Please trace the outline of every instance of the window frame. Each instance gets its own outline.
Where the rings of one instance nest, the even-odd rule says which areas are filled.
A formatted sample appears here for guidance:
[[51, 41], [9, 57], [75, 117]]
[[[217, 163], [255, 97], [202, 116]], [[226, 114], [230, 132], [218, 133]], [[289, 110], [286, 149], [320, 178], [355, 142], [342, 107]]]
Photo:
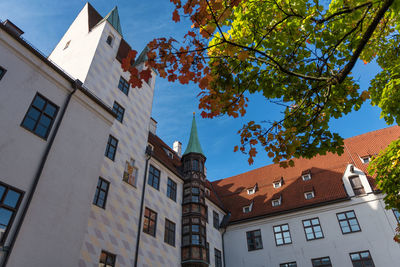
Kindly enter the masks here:
[[6, 73], [7, 71], [7, 69], [3, 68], [5, 67], [0, 66], [0, 80], [2, 80], [2, 79]]
[[[93, 204], [103, 209], [105, 209], [108, 195], [109, 190], [110, 186], [110, 182], [101, 177], [99, 177], [96, 187], [96, 189], [94, 197], [92, 204]], [[98, 202], [100, 198], [100, 192], [104, 192], [105, 196], [103, 201], [104, 201], [102, 206], [98, 204]], [[107, 185], [106, 189], [103, 189], [102, 187], [103, 183]], [[100, 184], [99, 186], [99, 182], [101, 182]]]
[[[0, 199], [0, 210], [3, 209], [7, 210], [12, 212], [12, 213], [9, 220], [4, 232], [3, 233], [0, 239], [0, 243], [2, 246], [5, 242], [9, 232], [11, 228], [19, 208], [24, 196], [25, 192], [17, 188], [5, 183], [0, 181], [0, 186], [3, 186], [5, 189]], [[15, 192], [20, 194], [19, 198], [16, 203], [14, 207], [4, 204], [5, 197], [8, 195], [9, 190], [11, 190]]]
[[215, 267], [222, 267], [222, 255], [221, 251], [215, 248], [214, 249], [214, 255], [215, 263]]
[[[326, 257], [323, 257], [311, 259], [312, 265], [312, 267], [332, 267], [332, 263], [329, 256], [324, 256]], [[325, 264], [321, 262], [321, 261], [325, 259], [328, 259], [329, 261], [329, 263]], [[320, 261], [321, 263], [322, 264], [317, 265], [316, 261]]]
[[[248, 251], [252, 251], [259, 250], [263, 249], [262, 237], [261, 230], [259, 229], [256, 230], [248, 231], [247, 230], [246, 235]], [[257, 243], [256, 239], [259, 239], [259, 244], [261, 244], [261, 247], [257, 247], [256, 245]], [[252, 248], [251, 249], [250, 244], [254, 244], [254, 248]], [[255, 233], [259, 234], [256, 237]]]
[[218, 230], [219, 230], [220, 223], [219, 222], [219, 215], [214, 209], [213, 211], [213, 227]]
[[115, 37], [111, 34], [109, 34], [106, 39], [106, 43], [111, 47], [113, 47], [113, 45]]
[[[117, 120], [121, 123], [123, 123], [124, 114], [125, 112], [125, 108], [121, 107], [123, 106], [121, 105], [116, 101], [114, 101], [112, 110], [113, 110], [116, 115], [116, 120]], [[122, 109], [122, 113], [121, 111]]]
[[[304, 192], [304, 196], [306, 200], [310, 200], [314, 198], [315, 198], [315, 194], [314, 191], [306, 191], [308, 192]], [[311, 197], [310, 198], [306, 197], [310, 194], [311, 194]]]
[[[157, 168], [151, 164], [150, 164], [148, 176], [148, 180], [147, 183], [154, 188], [154, 189], [159, 190], [161, 177], [161, 171]], [[154, 176], [156, 175], [153, 173], [153, 169], [154, 170], [158, 172], [158, 176]], [[158, 178], [156, 179], [157, 183], [157, 188], [155, 185], [155, 179], [153, 178]]]
[[[353, 266], [356, 266], [354, 265], [355, 261], [357, 263], [361, 263], [363, 267], [364, 265], [365, 267], [364, 261], [361, 256], [361, 253], [365, 253], [367, 252], [369, 256], [369, 258], [367, 258], [367, 260], [371, 260], [372, 264], [372, 267], [375, 267], [375, 265], [370, 252], [369, 250], [363, 250], [365, 251], [361, 251], [349, 253], [350, 258]], [[353, 261], [352, 255], [356, 255], [354, 254], [358, 254], [360, 258], [360, 260], [355, 260]]]
[[[302, 220], [302, 223], [305, 235], [307, 241], [310, 241], [318, 239], [323, 239], [324, 237], [324, 236], [320, 221], [318, 217], [315, 217], [313, 218]], [[315, 232], [315, 231], [314, 227], [318, 226], [319, 226], [321, 231], [322, 236], [320, 237], [316, 237]], [[307, 233], [306, 228], [310, 228], [312, 229], [312, 233], [314, 237], [314, 238], [309, 239]], [[304, 222], [308, 221], [310, 222], [310, 226], [306, 226], [305, 227]], [[313, 225], [312, 221], [314, 220], [318, 220], [318, 224], [314, 225]]]
[[[176, 237], [176, 224], [166, 218], [165, 219], [164, 238], [164, 242], [174, 247], [175, 247], [176, 240], [175, 235]], [[174, 227], [171, 227], [172, 226]]]
[[[56, 120], [58, 114], [59, 108], [60, 107], [53, 102], [48, 99], [38, 92], [37, 92], [33, 98], [33, 99], [30, 104], [28, 109], [25, 114], [23, 119], [20, 125], [21, 127], [37, 136], [42, 139], [47, 140], [48, 137]], [[30, 112], [31, 108], [32, 108], [40, 113], [40, 114], [35, 122], [33, 129], [26, 128], [28, 127], [24, 125], [24, 123], [28, 116], [29, 111]], [[37, 127], [39, 124], [40, 119], [41, 120], [42, 116], [44, 116], [51, 119], [51, 121], [46, 131], [46, 132], [45, 136], [42, 136], [37, 133], [36, 132]], [[43, 98], [41, 99], [45, 101], [45, 103], [42, 109], [37, 108], [39, 107], [33, 106], [33, 105], [37, 97]], [[55, 110], [54, 114], [55, 115], [51, 116], [49, 114], [45, 114], [45, 110], [48, 105], [49, 104], [53, 106], [54, 106]]]
[[[290, 228], [288, 223], [285, 224], [275, 225], [271, 228], [273, 228], [274, 238], [276, 246], [280, 246], [292, 244], [293, 241], [292, 240], [290, 232]], [[276, 234], [281, 234], [283, 242], [282, 244], [278, 244], [276, 236]], [[290, 242], [286, 242], [285, 239], [284, 234], [282, 234], [286, 232], [290, 233], [289, 234]], [[288, 229], [286, 230], [282, 230], [282, 226], [287, 226]], [[280, 231], [275, 231], [275, 227], [280, 227]]]
[[128, 81], [121, 76], [120, 75], [120, 79], [118, 83], [118, 89], [126, 95], [129, 96], [130, 85]]
[[[99, 266], [101, 266], [100, 264], [104, 264], [103, 267], [104, 267], [108, 266], [115, 267], [116, 261], [116, 254], [114, 254], [104, 250], [102, 250], [100, 254], [99, 264]], [[112, 265], [110, 265], [107, 263], [107, 259], [110, 257], [112, 257]], [[106, 255], [105, 262], [101, 262], [102, 257], [101, 257], [103, 253]]]
[[[361, 180], [361, 177], [358, 175], [351, 175], [353, 176], [349, 176], [348, 179], [351, 186], [354, 194], [356, 195], [354, 196], [361, 196], [366, 194], [365, 188]], [[360, 186], [357, 187], [353, 181], [353, 180], [357, 179], [357, 177], [360, 185]]]
[[[337, 213], [336, 212], [336, 216], [338, 220], [339, 226], [342, 232], [342, 234], [349, 234], [353, 233], [360, 232], [362, 231], [358, 220], [356, 214], [354, 210], [347, 210], [349, 211], [345, 211]], [[353, 218], [348, 218], [346, 214], [350, 212], [352, 212], [354, 213], [354, 219], [356, 220], [359, 230], [355, 231], [353, 231], [350, 225], [349, 221]], [[342, 221], [346, 221], [350, 230], [352, 230], [349, 232], [343, 232], [343, 228], [341, 224], [339, 223]], [[339, 215], [341, 214], [344, 214], [346, 218], [347, 219], [339, 219]]]
[[[113, 136], [111, 135], [109, 135], [108, 141], [107, 141], [105, 153], [104, 155], [109, 159], [113, 161], [115, 161], [116, 151], [117, 153], [118, 144], [119, 140]], [[110, 147], [114, 148], [114, 152], [112, 154], [110, 158]], [[111, 144], [112, 141], [116, 141], [115, 146]]]
[[[154, 237], [156, 237], [157, 225], [157, 213], [151, 209], [147, 207], [145, 207], [145, 211], [143, 215], [144, 216], [143, 225], [143, 232], [148, 234]], [[154, 234], [150, 233], [153, 231], [151, 231], [150, 222], [154, 222]], [[147, 220], [148, 222], [148, 226], [146, 231], [145, 225]], [[154, 220], [151, 218], [153, 214], [155, 215], [155, 219]], [[149, 211], [149, 216], [146, 216], [146, 211]]]
[[306, 173], [302, 175], [302, 180], [304, 181], [308, 181], [312, 179], [312, 177], [310, 173]]
[[[167, 191], [166, 193], [167, 197], [176, 202], [177, 196], [177, 183], [174, 181], [169, 177], [168, 176], [167, 185]], [[173, 193], [172, 195], [170, 194]]]

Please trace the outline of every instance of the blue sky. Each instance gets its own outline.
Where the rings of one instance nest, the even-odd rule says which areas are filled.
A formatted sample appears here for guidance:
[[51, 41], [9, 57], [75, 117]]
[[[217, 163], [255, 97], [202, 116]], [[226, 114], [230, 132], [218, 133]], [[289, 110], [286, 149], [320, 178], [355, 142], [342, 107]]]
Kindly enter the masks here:
[[[200, 141], [207, 158], [206, 165], [209, 179], [214, 180], [228, 177], [272, 163], [265, 153], [259, 153], [253, 165], [249, 166], [247, 162], [247, 156], [240, 153], [233, 153], [233, 147], [241, 142], [237, 133], [245, 121], [252, 120], [258, 121], [265, 120], [272, 120], [279, 115], [279, 107], [266, 103], [261, 96], [252, 96], [248, 111], [245, 117], [236, 119], [225, 117], [214, 119], [202, 119], [199, 115], [197, 94], [200, 90], [194, 85], [182, 85], [157, 78], [154, 98], [152, 115], [158, 122], [157, 134], [170, 146], [176, 140], [182, 141], [184, 150], [188, 141], [191, 124], [192, 113], [196, 112], [197, 123]], [[37, 48], [48, 55], [55, 46], [86, 2], [79, 0], [60, 1], [48, 0], [0, 0], [0, 20], [10, 19], [25, 32], [23, 36]], [[96, 0], [90, 2], [104, 17], [114, 6], [118, 6], [124, 38], [130, 43], [132, 47], [140, 52], [149, 41], [156, 37], [175, 37], [178, 41], [185, 31], [185, 23], [176, 24], [171, 20], [173, 7], [169, 0], [153, 0], [149, 1], [137, 0], [116, 1], [110, 0]], [[365, 103], [360, 110], [331, 123], [331, 129], [345, 138], [387, 127], [384, 121], [379, 118], [380, 109]], [[359, 62], [353, 72], [354, 76], [360, 83], [362, 89], [367, 89], [370, 81], [377, 71], [377, 66], [373, 63], [365, 65]]]

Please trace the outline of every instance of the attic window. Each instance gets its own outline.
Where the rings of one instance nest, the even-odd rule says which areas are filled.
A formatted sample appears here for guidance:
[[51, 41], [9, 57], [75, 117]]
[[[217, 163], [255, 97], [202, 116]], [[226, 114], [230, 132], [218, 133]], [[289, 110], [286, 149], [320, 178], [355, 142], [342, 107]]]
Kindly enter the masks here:
[[205, 192], [206, 196], [210, 196], [210, 190], [207, 188], [205, 188]]
[[114, 39], [112, 35], [109, 35], [107, 38], [106, 43], [112, 47], [113, 41]]
[[272, 206], [274, 207], [282, 205], [281, 204], [281, 199], [280, 198], [278, 199], [272, 200]]
[[243, 213], [248, 213], [252, 211], [252, 209], [253, 203], [252, 203], [248, 206], [243, 207]]
[[311, 174], [309, 173], [305, 173], [307, 174], [303, 174], [302, 177], [303, 181], [306, 181], [311, 180]]
[[370, 156], [363, 156], [365, 157], [361, 157], [361, 160], [363, 164], [366, 164], [370, 162]]
[[254, 194], [257, 190], [257, 183], [254, 187], [247, 189], [247, 194], [250, 195]]
[[273, 187], [276, 188], [280, 188], [282, 186], [283, 182], [283, 178], [282, 178], [279, 180], [273, 181]]
[[305, 192], [304, 195], [305, 199], [307, 200], [311, 199], [315, 197], [314, 192], [315, 191], [311, 191], [309, 192]]
[[71, 41], [70, 39], [65, 45], [66, 46], [62, 49], [64, 50], [68, 48]]
[[163, 148], [166, 154], [167, 154], [169, 158], [173, 159], [173, 153], [167, 149], [165, 148]]

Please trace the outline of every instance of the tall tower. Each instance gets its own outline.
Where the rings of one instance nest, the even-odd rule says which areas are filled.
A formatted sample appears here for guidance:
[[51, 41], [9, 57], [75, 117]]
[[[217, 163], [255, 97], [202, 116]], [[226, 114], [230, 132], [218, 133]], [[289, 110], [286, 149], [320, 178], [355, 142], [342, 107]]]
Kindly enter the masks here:
[[207, 260], [206, 241], [207, 243], [206, 230], [206, 219], [205, 190], [205, 183], [206, 177], [204, 171], [204, 165], [206, 158], [203, 153], [198, 137], [195, 116], [193, 115], [190, 137], [188, 145], [182, 157], [184, 178], [183, 193], [182, 216], [182, 266], [189, 267], [195, 267], [208, 266]]

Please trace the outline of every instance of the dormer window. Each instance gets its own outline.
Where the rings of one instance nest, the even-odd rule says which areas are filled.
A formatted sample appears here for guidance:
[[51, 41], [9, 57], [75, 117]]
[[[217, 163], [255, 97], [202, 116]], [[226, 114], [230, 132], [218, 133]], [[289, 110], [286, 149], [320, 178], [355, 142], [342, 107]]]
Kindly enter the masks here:
[[354, 193], [356, 195], [360, 195], [365, 194], [365, 190], [363, 185], [361, 181], [359, 176], [357, 175], [353, 176], [350, 176], [349, 179], [351, 185]]
[[302, 180], [305, 181], [311, 180], [311, 174], [309, 173], [305, 174], [302, 175]]
[[167, 154], [169, 158], [173, 159], [173, 153], [167, 149], [165, 148], [163, 148], [166, 154]]
[[207, 188], [205, 188], [205, 192], [206, 196], [210, 196], [210, 190]]
[[112, 47], [114, 38], [113, 37], [112, 35], [109, 35], [106, 40], [106, 43]]
[[281, 176], [280, 180], [273, 181], [273, 187], [276, 188], [280, 188], [282, 186], [283, 182], [283, 178]]
[[305, 199], [307, 200], [311, 199], [315, 197], [314, 192], [315, 191], [311, 191], [309, 192], [305, 192], [304, 195]]
[[282, 202], [282, 196], [280, 195], [275, 195], [274, 199], [272, 201], [272, 206], [275, 207], [280, 206]]
[[365, 164], [369, 163], [371, 158], [369, 157], [371, 156], [363, 156], [365, 157], [361, 157], [361, 160], [363, 164]]
[[257, 185], [258, 184], [254, 185], [254, 187], [247, 189], [247, 194], [250, 195], [254, 194], [257, 190]]
[[243, 213], [248, 213], [252, 211], [252, 209], [253, 203], [252, 203], [248, 206], [243, 207]]

